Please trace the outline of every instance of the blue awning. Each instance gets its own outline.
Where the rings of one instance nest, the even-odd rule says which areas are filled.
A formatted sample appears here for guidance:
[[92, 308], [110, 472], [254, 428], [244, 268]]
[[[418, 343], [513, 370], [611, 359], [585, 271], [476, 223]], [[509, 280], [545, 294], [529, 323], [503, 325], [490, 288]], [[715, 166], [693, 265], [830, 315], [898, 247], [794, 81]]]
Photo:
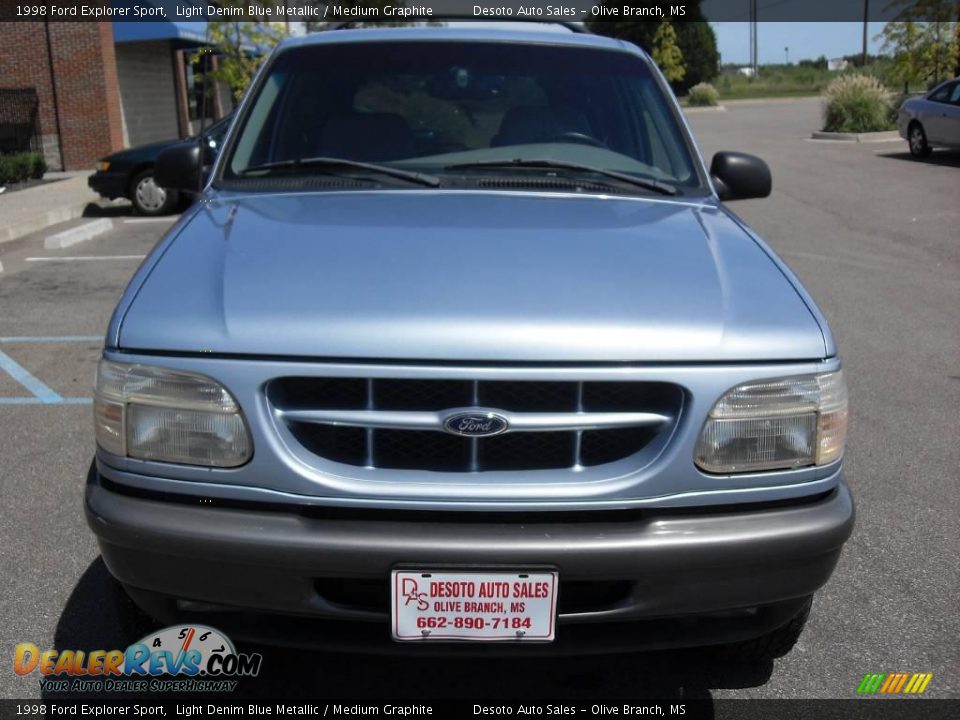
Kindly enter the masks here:
[[[127, 22], [114, 20], [113, 25], [113, 34], [115, 43], [163, 40], [177, 40], [187, 44], [207, 44], [207, 23], [202, 21], [177, 20], [176, 17], [183, 17], [183, 10], [196, 8], [197, 14], [193, 16], [204, 18], [205, 6], [202, 2], [167, 2], [163, 0], [112, 0], [112, 5], [116, 8], [129, 8], [127, 15], [132, 21]], [[150, 13], [149, 8], [155, 8], [164, 12]], [[141, 8], [141, 16], [134, 17], [137, 8]], [[145, 14], [142, 9], [148, 9]]]

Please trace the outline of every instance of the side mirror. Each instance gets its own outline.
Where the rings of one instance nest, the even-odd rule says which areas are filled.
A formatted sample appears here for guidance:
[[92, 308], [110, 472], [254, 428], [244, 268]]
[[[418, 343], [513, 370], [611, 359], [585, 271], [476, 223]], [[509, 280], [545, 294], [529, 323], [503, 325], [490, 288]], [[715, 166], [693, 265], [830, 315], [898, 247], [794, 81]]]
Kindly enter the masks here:
[[194, 139], [176, 144], [163, 152], [158, 156], [154, 170], [154, 181], [160, 186], [168, 189], [192, 192], [197, 192], [200, 183], [202, 168], [199, 142]]
[[713, 158], [710, 171], [719, 197], [724, 201], [731, 200], [768, 197], [771, 191], [771, 174], [768, 165], [761, 159], [755, 156], [738, 152], [718, 152]]

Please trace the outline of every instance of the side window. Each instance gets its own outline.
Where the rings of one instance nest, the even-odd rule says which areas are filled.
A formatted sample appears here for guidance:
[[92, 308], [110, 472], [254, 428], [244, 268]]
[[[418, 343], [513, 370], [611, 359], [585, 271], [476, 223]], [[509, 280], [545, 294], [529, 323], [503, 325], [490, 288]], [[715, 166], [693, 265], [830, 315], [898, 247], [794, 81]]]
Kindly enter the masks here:
[[960, 82], [956, 82], [958, 83], [954, 83], [952, 91], [950, 97], [950, 102], [955, 105], [960, 105]]
[[682, 138], [678, 135], [676, 124], [669, 115], [669, 111], [662, 102], [658, 102], [657, 89], [652, 81], [633, 84], [631, 95], [639, 121], [638, 127], [642, 135], [640, 139], [642, 146], [649, 157], [642, 159], [655, 170], [665, 170], [667, 175], [686, 182], [694, 173], [686, 160]]
[[951, 92], [957, 88], [960, 84], [956, 83], [950, 83], [952, 84], [947, 84], [940, 88], [928, 97], [932, 102], [946, 103], [950, 101]]
[[284, 73], [278, 72], [270, 75], [261, 90], [253, 107], [247, 117], [245, 126], [235, 147], [230, 166], [234, 172], [264, 161], [259, 158], [268, 158], [266, 144], [271, 138], [268, 122], [277, 115], [275, 102], [286, 82]]

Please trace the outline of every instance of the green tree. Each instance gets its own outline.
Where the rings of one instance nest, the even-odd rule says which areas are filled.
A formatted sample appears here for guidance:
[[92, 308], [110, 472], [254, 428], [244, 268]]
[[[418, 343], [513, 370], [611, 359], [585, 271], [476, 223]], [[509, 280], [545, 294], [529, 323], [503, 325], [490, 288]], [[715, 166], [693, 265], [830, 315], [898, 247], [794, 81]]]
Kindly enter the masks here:
[[[686, 72], [682, 80], [673, 82], [673, 87], [678, 94], [682, 94], [695, 84], [715, 80], [719, 71], [719, 55], [717, 49], [715, 33], [709, 23], [703, 19], [699, 1], [685, 3], [686, 13], [682, 21], [674, 24], [677, 39], [676, 43], [682, 53]], [[651, 53], [653, 45], [653, 39], [660, 25], [660, 21], [598, 21], [589, 23], [590, 29], [595, 33], [629, 41]], [[610, 0], [610, 5], [632, 4]]]
[[658, 65], [668, 81], [675, 82], [682, 80], [686, 73], [683, 54], [677, 44], [677, 35], [670, 21], [662, 21], [653, 36], [651, 57]]
[[[217, 21], [208, 22], [208, 37], [219, 57], [219, 67], [210, 73], [215, 80], [225, 82], [230, 89], [235, 101], [239, 101], [264, 59], [281, 38], [282, 34], [279, 28], [273, 27], [266, 23], [249, 21]], [[242, 3], [231, 2], [230, 4], [242, 7]], [[273, 3], [260, 2], [265, 7]], [[221, 1], [221, 6], [228, 4]]]
[[936, 72], [936, 66], [941, 62], [946, 63], [947, 67], [942, 76], [960, 76], [960, 0], [890, 0], [887, 10], [899, 8], [893, 22], [914, 22], [925, 27], [928, 33], [935, 38], [934, 43], [943, 43], [932, 54], [931, 60], [934, 65], [934, 74], [940, 77], [940, 73]]
[[954, 64], [958, 51], [957, 22], [931, 22], [895, 21], [887, 23], [878, 37], [883, 39], [883, 50], [892, 54], [891, 78], [908, 88], [912, 85], [930, 86], [953, 75], [955, 71]]
[[[707, 21], [690, 21], [686, 20], [674, 26], [677, 32], [677, 44], [683, 55], [686, 73], [683, 79], [676, 84], [678, 91], [682, 92], [699, 83], [712, 81], [718, 76], [719, 58], [714, 30]], [[699, 15], [699, 6], [695, 5], [691, 9], [688, 5], [688, 16]]]

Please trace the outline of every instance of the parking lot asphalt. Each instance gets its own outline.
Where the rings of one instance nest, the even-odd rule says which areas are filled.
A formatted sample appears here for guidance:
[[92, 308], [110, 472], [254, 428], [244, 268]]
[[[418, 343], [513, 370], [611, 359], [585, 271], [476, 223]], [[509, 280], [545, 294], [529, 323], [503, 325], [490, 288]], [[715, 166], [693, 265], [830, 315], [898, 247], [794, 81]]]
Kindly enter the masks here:
[[[264, 696], [559, 698], [852, 698], [865, 672], [933, 672], [926, 697], [960, 697], [960, 448], [960, 154], [936, 153], [929, 161], [911, 161], [904, 143], [861, 144], [816, 142], [806, 139], [818, 123], [818, 100], [731, 104], [727, 111], [692, 114], [691, 123], [707, 157], [721, 149], [755, 152], [771, 163], [775, 191], [770, 199], [735, 203], [732, 207], [757, 229], [799, 274], [830, 319], [848, 374], [853, 415], [846, 468], [858, 507], [857, 528], [830, 583], [818, 594], [806, 632], [790, 655], [760, 667], [734, 667], [703, 651], [542, 660], [416, 659], [331, 655], [265, 647], [262, 676], [241, 683], [240, 694]], [[0, 520], [0, 658], [0, 697], [29, 698], [40, 696], [36, 676], [18, 677], [8, 663], [16, 643], [32, 642], [43, 648], [111, 649], [138, 640], [139, 622], [115, 593], [81, 513], [81, 489], [93, 452], [90, 399], [94, 367], [109, 314], [130, 274], [172, 221], [144, 222], [117, 217], [113, 232], [66, 250], [47, 252], [37, 235], [0, 250], [0, 490], [5, 501]]]

